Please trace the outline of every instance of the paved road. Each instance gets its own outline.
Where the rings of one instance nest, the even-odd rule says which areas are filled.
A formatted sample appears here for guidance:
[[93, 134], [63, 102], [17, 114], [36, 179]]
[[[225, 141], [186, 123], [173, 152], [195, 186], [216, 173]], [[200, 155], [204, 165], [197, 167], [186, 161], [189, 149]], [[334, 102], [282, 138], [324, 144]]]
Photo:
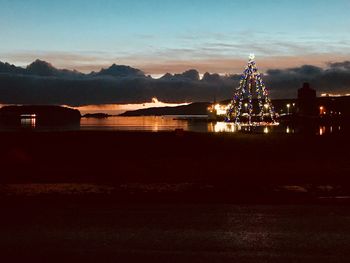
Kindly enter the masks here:
[[0, 247], [2, 258], [23, 259], [41, 258], [42, 260], [63, 261], [107, 262], [135, 261], [146, 262], [277, 262], [350, 262], [350, 207], [338, 206], [248, 206], [226, 205], [180, 205], [176, 204], [118, 205], [96, 203], [80, 205], [73, 202], [61, 203], [53, 202], [49, 204], [28, 204], [6, 205], [2, 208], [0, 223]]

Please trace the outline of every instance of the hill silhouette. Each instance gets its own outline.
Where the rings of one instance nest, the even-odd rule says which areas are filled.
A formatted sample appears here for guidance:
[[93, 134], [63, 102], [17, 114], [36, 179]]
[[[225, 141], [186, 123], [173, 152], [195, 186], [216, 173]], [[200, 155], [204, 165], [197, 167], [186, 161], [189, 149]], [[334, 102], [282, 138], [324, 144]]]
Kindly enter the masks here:
[[203, 115], [207, 114], [207, 109], [210, 104], [211, 103], [203, 102], [196, 102], [198, 103], [194, 103], [187, 105], [183, 105], [175, 107], [155, 107], [130, 111], [126, 111], [125, 113], [120, 114], [120, 116], [152, 116], [173, 115]]
[[79, 123], [81, 116], [80, 112], [78, 110], [72, 109], [65, 107], [49, 105], [38, 105], [34, 106], [30, 105], [25, 105], [23, 106], [5, 106], [0, 109], [0, 122], [3, 122], [13, 124], [19, 124], [21, 119], [25, 115], [35, 115], [36, 123], [40, 125], [41, 124], [56, 124], [75, 123]]

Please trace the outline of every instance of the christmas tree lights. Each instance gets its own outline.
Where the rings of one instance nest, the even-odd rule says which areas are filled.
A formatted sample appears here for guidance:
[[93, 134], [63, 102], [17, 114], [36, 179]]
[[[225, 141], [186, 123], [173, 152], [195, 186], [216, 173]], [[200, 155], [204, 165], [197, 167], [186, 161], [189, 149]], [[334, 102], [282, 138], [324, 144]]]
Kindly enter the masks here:
[[[227, 109], [226, 118], [226, 122], [233, 122], [238, 125], [258, 126], [261, 125], [278, 125], [276, 118], [277, 117], [266, 87], [258, 70], [255, 62], [255, 58], [254, 54], [250, 54], [248, 63], [239, 81], [239, 87], [235, 90], [233, 98]], [[244, 108], [241, 106], [244, 105]]]

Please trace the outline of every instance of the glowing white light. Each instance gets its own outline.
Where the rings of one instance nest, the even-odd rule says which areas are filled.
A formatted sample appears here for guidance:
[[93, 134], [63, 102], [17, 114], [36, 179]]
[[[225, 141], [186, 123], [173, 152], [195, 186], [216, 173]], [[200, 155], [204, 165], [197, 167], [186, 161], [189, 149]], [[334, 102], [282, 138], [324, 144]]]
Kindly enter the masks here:
[[217, 104], [214, 106], [215, 111], [216, 109], [216, 114], [219, 115], [226, 115], [227, 113], [228, 106], [227, 105], [223, 105]]
[[152, 103], [159, 103], [159, 100], [155, 97], [152, 98]]
[[255, 58], [255, 56], [252, 52], [249, 56], [250, 61], [251, 60], [254, 60]]
[[323, 93], [322, 92], [321, 97], [339, 97], [346, 96], [350, 96], [350, 95], [349, 93], [343, 94], [337, 94], [327, 93]]

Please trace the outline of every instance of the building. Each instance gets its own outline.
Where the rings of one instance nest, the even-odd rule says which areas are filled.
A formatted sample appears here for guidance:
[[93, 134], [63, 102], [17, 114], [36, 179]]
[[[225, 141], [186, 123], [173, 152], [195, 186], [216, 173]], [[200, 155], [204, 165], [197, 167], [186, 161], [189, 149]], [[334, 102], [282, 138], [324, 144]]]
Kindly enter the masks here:
[[316, 90], [315, 90], [311, 88], [310, 87], [309, 83], [304, 83], [302, 88], [298, 89], [298, 103], [297, 101], [298, 107], [298, 112], [299, 116], [310, 117], [314, 117], [318, 116], [318, 111], [316, 95]]

